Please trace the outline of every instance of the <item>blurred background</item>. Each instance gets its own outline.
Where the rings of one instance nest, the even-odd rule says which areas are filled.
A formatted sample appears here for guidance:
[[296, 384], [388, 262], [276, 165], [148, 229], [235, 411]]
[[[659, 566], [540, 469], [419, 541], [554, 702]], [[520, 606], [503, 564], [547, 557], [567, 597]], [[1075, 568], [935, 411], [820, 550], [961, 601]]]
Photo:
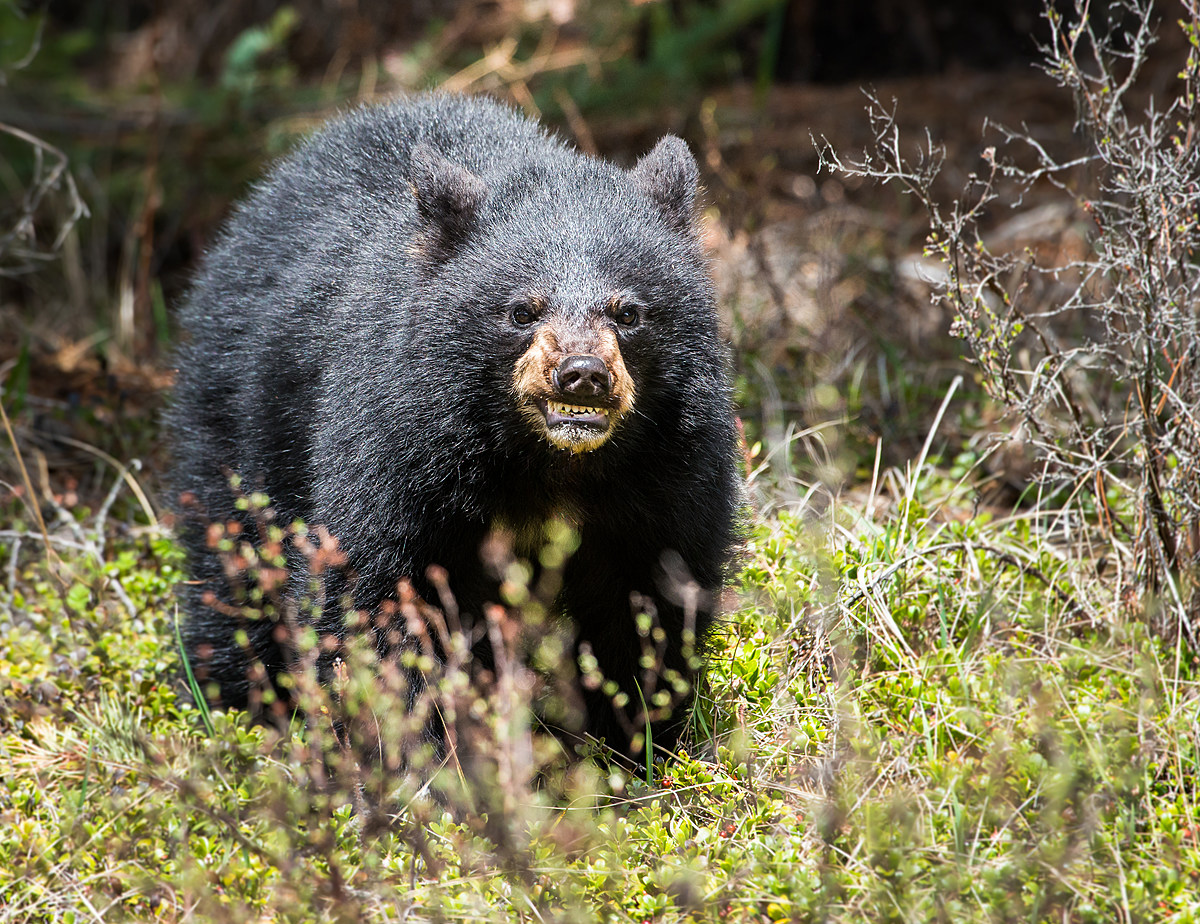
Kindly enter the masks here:
[[[225, 215], [269, 162], [335, 112], [427, 88], [491, 94], [515, 103], [588, 152], [630, 163], [669, 130], [689, 140], [704, 170], [707, 234], [738, 369], [739, 401], [750, 438], [788, 442], [784, 429], [844, 421], [821, 449], [829, 470], [812, 474], [832, 483], [852, 476], [878, 435], [892, 461], [913, 455], [948, 381], [961, 370], [962, 347], [947, 336], [948, 320], [930, 301], [921, 254], [927, 227], [923, 209], [894, 189], [818, 172], [816, 139], [853, 153], [871, 141], [861, 86], [875, 86], [882, 100], [898, 99], [898, 123], [915, 144], [926, 132], [947, 146], [945, 189], [958, 191], [991, 139], [982, 132], [985, 117], [1029, 129], [1051, 147], [1071, 145], [1072, 103], [1033, 63], [1045, 31], [1040, 0], [844, 0], [404, 0], [204, 0], [64, 0], [48, 3], [0, 0], [0, 378], [21, 439], [40, 452], [57, 490], [90, 491], [104, 468], [80, 443], [160, 469], [156, 415], [169, 382], [174, 313], [197, 261]], [[1082, 217], [1059, 212], [1043, 216], [1057, 234]]]

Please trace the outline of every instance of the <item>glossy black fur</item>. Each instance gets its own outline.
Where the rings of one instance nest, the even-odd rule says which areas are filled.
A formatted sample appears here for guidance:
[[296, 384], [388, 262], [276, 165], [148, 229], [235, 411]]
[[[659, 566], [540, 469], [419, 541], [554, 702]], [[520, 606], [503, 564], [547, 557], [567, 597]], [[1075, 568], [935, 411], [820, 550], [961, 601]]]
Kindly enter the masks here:
[[[578, 526], [582, 544], [567, 566], [559, 603], [601, 665], [637, 701], [639, 645], [630, 604], [633, 593], [652, 599], [668, 638], [667, 662], [687, 675], [677, 581], [686, 572], [702, 589], [697, 629], [703, 639], [729, 568], [740, 496], [726, 348], [719, 337], [713, 292], [692, 218], [696, 166], [681, 143], [664, 144], [634, 172], [577, 153], [519, 114], [484, 99], [428, 96], [361, 111], [332, 123], [279, 164], [236, 212], [205, 262], [181, 314], [186, 334], [169, 422], [175, 465], [170, 485], [178, 513], [193, 580], [184, 590], [186, 646], [197, 671], [218, 685], [224, 705], [247, 705], [247, 660], [233, 633], [245, 627], [257, 656], [272, 674], [288, 667], [268, 619], [245, 624], [203, 604], [205, 591], [230, 599], [222, 562], [204, 538], [207, 523], [241, 519], [252, 536], [257, 527], [235, 510], [229, 474], [269, 494], [278, 521], [325, 525], [348, 557], [356, 607], [376, 612], [405, 576], [434, 601], [424, 576], [431, 563], [445, 566], [461, 609], [471, 615], [495, 597], [495, 582], [480, 562], [479, 546], [498, 522], [529, 532], [552, 516], [565, 515]], [[582, 320], [616, 290], [631, 294], [643, 308], [639, 327], [619, 332], [622, 355], [637, 388], [636, 405], [607, 444], [579, 455], [555, 448], [516, 410], [512, 371], [536, 328], [514, 324], [511, 307], [533, 288], [548, 299], [547, 320]], [[629, 753], [607, 697], [585, 692], [588, 731]], [[328, 605], [317, 627], [341, 635], [343, 616]], [[677, 722], [655, 728], [655, 745], [673, 745]]]

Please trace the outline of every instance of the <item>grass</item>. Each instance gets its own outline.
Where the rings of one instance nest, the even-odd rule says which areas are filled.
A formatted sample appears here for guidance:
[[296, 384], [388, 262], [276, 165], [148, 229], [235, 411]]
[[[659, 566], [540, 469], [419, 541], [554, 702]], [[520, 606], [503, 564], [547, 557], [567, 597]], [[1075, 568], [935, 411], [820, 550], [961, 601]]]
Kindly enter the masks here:
[[[748, 542], [738, 604], [720, 631], [689, 747], [673, 758], [628, 777], [586, 762], [547, 787], [499, 779], [466, 813], [418, 798], [383, 826], [371, 826], [344, 793], [322, 793], [305, 733], [281, 739], [219, 712], [205, 719], [181, 698], [173, 584], [182, 577], [179, 552], [161, 528], [137, 524], [139, 505], [129, 504], [125, 524], [77, 509], [50, 534], [95, 540], [93, 528], [107, 529], [103, 561], [70, 545], [48, 557], [15, 499], [8, 502], [3, 527], [21, 535], [0, 605], [0, 921], [522, 920], [527, 921], [1194, 921], [1200, 911], [1196, 658], [1149, 633], [1114, 576], [1061, 540], [1063, 526], [1053, 509], [979, 510], [972, 469], [929, 452], [926, 465], [882, 471], [821, 514], [762, 503]], [[758, 484], [761, 498], [804, 495]]]

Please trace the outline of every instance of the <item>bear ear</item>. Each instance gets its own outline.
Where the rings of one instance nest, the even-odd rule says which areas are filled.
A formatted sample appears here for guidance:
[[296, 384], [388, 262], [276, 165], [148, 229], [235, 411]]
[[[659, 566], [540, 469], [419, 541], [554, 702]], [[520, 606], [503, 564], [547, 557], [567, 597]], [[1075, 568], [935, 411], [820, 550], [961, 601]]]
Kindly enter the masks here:
[[487, 188], [479, 177], [451, 161], [423, 140], [415, 145], [410, 157], [410, 183], [415, 197], [419, 215], [445, 246], [451, 248], [464, 237], [474, 226], [478, 209], [487, 196]]
[[631, 172], [633, 180], [657, 205], [671, 226], [680, 231], [690, 231], [693, 227], [693, 210], [698, 189], [699, 171], [695, 160], [685, 142], [675, 135], [665, 135], [652, 151], [641, 158]]

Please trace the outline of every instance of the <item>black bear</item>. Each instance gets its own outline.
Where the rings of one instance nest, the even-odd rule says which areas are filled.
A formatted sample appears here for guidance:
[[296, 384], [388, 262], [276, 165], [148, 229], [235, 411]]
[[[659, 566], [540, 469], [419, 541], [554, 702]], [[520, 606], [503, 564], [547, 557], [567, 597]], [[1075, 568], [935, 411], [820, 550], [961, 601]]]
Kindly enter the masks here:
[[[658, 620], [662, 665], [691, 680], [696, 663], [687, 653], [710, 627], [733, 556], [741, 494], [728, 364], [694, 212], [699, 170], [683, 141], [668, 135], [629, 171], [579, 153], [505, 105], [479, 98], [427, 95], [355, 112], [330, 124], [277, 165], [236, 212], [204, 263], [183, 308], [177, 386], [167, 422], [175, 459], [170, 485], [193, 580], [184, 587], [184, 645], [198, 677], [227, 706], [247, 707], [256, 684], [289, 670], [293, 654], [270, 618], [248, 619], [234, 601], [237, 576], [211, 539], [209, 523], [242, 522], [245, 536], [262, 533], [238, 502], [242, 492], [264, 491], [280, 524], [299, 519], [335, 538], [349, 578], [304, 617], [325, 637], [347, 633], [346, 597], [355, 612], [383, 613], [405, 578], [423, 599], [438, 600], [429, 569], [441, 566], [462, 614], [477, 614], [497, 597], [498, 581], [480, 550], [499, 528], [516, 537], [540, 537], [547, 522], [566, 521], [578, 537], [554, 604], [575, 635], [575, 646], [624, 696], [581, 683], [582, 728], [626, 757], [637, 757], [643, 642], [635, 621], [640, 610]], [[655, 748], [676, 743], [681, 710], [651, 728]], [[312, 586], [303, 557], [291, 555], [290, 595]]]

